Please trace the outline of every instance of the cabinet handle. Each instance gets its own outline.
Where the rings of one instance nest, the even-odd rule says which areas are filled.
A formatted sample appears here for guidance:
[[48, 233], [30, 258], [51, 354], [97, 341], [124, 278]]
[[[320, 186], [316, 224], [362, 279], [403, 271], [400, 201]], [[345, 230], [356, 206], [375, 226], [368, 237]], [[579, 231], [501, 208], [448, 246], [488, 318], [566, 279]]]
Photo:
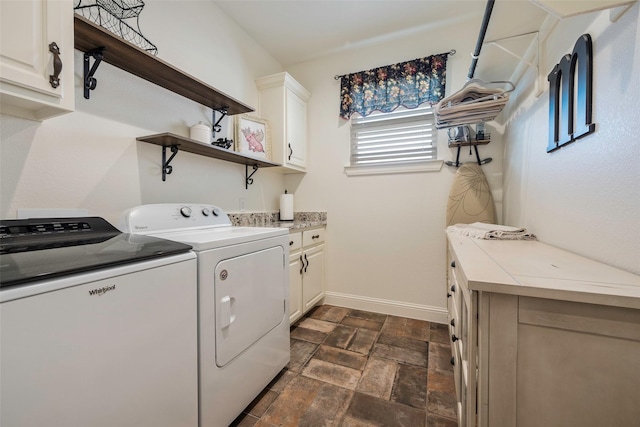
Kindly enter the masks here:
[[450, 324], [452, 327], [455, 327], [455, 319], [451, 319]]
[[452, 293], [456, 291], [456, 289], [455, 285], [451, 285], [451, 286], [450, 288]]
[[291, 159], [293, 152], [293, 150], [290, 143], [288, 143], [288, 147], [290, 151], [289, 155], [288, 156], [288, 160], [292, 160]]
[[312, 239], [316, 239], [320, 237], [320, 235], [314, 235], [313, 234]]
[[301, 254], [299, 258], [301, 263], [300, 273], [302, 276], [304, 267], [304, 262], [302, 256]]
[[294, 242], [292, 241], [290, 241], [289, 244], [289, 246], [292, 246]]
[[456, 260], [452, 261], [450, 265], [451, 265], [452, 268], [455, 268], [456, 264], [455, 265], [455, 261]]
[[450, 362], [452, 366], [455, 366], [455, 357], [451, 357]]
[[53, 55], [53, 73], [50, 77], [50, 85], [55, 89], [60, 85], [60, 81], [59, 76], [61, 72], [62, 68], [62, 61], [60, 58], [60, 50], [56, 43], [52, 42], [49, 46], [49, 50]]
[[452, 338], [452, 342], [456, 342], [458, 339], [459, 338], [454, 335], [452, 335], [451, 340]]
[[305, 253], [304, 258], [306, 262], [306, 267], [305, 265], [304, 269], [305, 274], [307, 271], [308, 265], [309, 267], [309, 262], [307, 258], [307, 256]]
[[447, 292], [447, 298], [449, 298], [453, 295], [452, 294]]

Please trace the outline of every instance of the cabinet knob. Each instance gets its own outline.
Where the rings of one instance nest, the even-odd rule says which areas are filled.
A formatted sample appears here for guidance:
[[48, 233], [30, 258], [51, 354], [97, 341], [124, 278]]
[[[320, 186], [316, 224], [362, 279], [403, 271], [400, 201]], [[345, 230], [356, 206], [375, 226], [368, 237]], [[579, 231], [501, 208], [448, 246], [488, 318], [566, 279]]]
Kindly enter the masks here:
[[450, 290], [451, 288], [451, 292], [455, 292], [456, 291], [456, 287], [455, 285], [451, 285]]
[[452, 335], [451, 340], [452, 338], [452, 342], [456, 342], [459, 338], [454, 335]]
[[455, 327], [455, 319], [451, 319], [450, 324], [452, 327]]
[[455, 265], [455, 261], [456, 260], [452, 261], [450, 265], [451, 265], [452, 268], [455, 268], [456, 264]]
[[455, 357], [451, 357], [450, 362], [452, 366], [455, 366]]
[[453, 294], [447, 293], [447, 298], [450, 298], [452, 295]]

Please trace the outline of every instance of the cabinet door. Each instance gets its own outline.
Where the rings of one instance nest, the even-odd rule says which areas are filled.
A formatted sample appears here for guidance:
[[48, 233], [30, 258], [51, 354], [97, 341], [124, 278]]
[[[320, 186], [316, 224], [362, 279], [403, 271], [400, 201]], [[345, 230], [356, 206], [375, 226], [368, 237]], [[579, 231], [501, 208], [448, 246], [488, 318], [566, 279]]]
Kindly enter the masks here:
[[286, 134], [287, 154], [286, 161], [287, 165], [305, 168], [307, 164], [307, 133], [307, 107], [306, 102], [290, 90], [286, 89]]
[[303, 303], [305, 312], [316, 304], [324, 295], [324, 245], [320, 245], [315, 247], [308, 249], [303, 252], [303, 260], [305, 264], [303, 278]]
[[[74, 107], [73, 88], [74, 53], [73, 30], [73, 6], [70, 0], [28, 0], [24, 1], [0, 1], [0, 40], [0, 89], [3, 112], [30, 119], [39, 120], [72, 111]], [[48, 49], [51, 42], [56, 43], [60, 51], [60, 61], [62, 66], [58, 87], [53, 87], [50, 81], [50, 75], [54, 74], [54, 54]]]
[[303, 274], [302, 253], [299, 251], [295, 251], [290, 254], [289, 263], [289, 271], [290, 293], [289, 305], [290, 319], [290, 325], [303, 315], [302, 298], [302, 285]]

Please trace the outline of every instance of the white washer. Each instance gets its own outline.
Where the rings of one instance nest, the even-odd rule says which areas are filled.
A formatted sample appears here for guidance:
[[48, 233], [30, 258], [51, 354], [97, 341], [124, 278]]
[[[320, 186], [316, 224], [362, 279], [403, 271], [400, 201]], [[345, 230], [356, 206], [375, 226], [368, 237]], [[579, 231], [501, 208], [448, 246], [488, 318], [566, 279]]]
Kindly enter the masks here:
[[16, 427], [48, 426], [135, 427], [196, 427], [198, 423], [197, 318], [196, 258], [188, 245], [146, 236], [123, 234], [100, 217], [0, 221], [0, 425]]
[[200, 204], [157, 204], [139, 206], [126, 211], [120, 227], [126, 232], [150, 235], [191, 245], [197, 256], [198, 271], [199, 417], [200, 427], [227, 427], [241, 412], [290, 361], [289, 318], [288, 229], [260, 227], [233, 227], [226, 212], [216, 206]]

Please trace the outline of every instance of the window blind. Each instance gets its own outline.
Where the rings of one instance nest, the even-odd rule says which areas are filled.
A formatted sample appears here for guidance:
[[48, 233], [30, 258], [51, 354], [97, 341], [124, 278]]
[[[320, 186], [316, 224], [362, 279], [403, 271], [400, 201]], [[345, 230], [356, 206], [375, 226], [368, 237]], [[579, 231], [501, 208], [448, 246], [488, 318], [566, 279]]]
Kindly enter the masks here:
[[404, 109], [386, 113], [381, 113], [351, 119], [351, 166], [373, 166], [406, 164], [437, 159], [437, 150], [435, 120], [432, 107], [428, 106], [409, 110]]

